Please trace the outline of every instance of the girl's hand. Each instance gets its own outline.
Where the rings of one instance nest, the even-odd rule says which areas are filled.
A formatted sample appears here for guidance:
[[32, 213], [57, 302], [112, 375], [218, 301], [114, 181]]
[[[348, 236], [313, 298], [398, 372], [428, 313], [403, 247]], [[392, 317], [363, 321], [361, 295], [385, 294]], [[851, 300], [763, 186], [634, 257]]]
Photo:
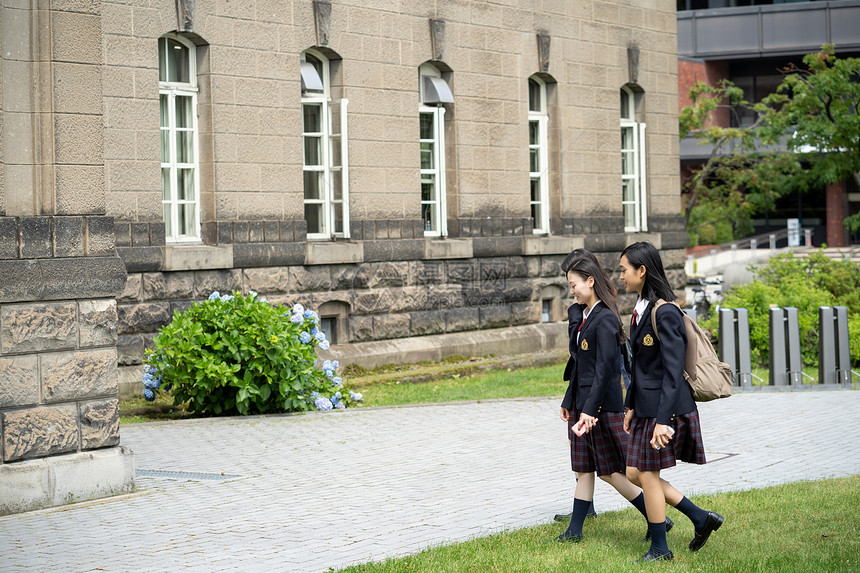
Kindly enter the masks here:
[[630, 428], [634, 414], [634, 409], [626, 409], [623, 424], [623, 429], [625, 433], [630, 434]]
[[570, 414], [569, 410], [563, 407], [561, 407], [561, 411], [560, 416], [561, 414], [561, 419], [566, 422], [570, 420]]
[[652, 447], [657, 450], [659, 450], [667, 446], [675, 431], [670, 426], [657, 423], [655, 426], [652, 438], [650, 442]]
[[598, 418], [594, 417], [588, 415], [583, 412], [580, 416], [578, 423], [582, 424], [586, 434], [598, 423]]

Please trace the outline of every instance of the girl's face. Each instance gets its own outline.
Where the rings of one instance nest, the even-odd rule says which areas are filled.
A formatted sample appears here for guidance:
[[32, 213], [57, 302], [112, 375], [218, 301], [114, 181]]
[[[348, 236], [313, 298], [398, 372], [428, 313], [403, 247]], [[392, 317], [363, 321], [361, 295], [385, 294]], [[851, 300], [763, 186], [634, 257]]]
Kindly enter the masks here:
[[569, 271], [567, 275], [570, 291], [570, 296], [574, 297], [574, 302], [580, 304], [585, 304], [590, 307], [596, 302], [596, 296], [594, 290], [594, 277], [586, 277], [574, 271]]
[[637, 292], [641, 294], [641, 291], [645, 281], [646, 268], [642, 266], [635, 268], [631, 264], [625, 254], [620, 261], [620, 279], [625, 288], [626, 292]]

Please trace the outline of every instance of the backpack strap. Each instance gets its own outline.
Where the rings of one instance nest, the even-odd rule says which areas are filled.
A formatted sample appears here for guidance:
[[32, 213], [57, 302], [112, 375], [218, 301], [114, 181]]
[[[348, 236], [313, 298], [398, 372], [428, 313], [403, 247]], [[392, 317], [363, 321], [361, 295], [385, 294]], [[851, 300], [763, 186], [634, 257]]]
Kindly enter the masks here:
[[675, 302], [668, 302], [661, 298], [656, 300], [652, 310], [651, 317], [652, 326], [656, 336], [659, 341], [660, 339], [657, 327], [656, 313], [658, 308], [665, 304], [669, 304], [676, 307], [682, 314], [683, 317], [684, 313], [680, 306]]

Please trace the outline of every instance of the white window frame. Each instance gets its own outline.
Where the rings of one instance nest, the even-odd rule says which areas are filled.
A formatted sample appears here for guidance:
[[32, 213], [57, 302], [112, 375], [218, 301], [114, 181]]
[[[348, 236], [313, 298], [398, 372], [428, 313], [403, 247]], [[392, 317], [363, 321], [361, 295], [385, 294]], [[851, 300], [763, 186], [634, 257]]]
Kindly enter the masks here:
[[423, 191], [421, 197], [421, 206], [422, 222], [425, 205], [431, 205], [435, 219], [435, 225], [432, 218], [429, 226], [424, 222], [424, 237], [439, 237], [448, 235], [447, 220], [445, 151], [445, 109], [442, 105], [436, 106], [426, 105], [423, 101], [423, 78], [426, 76], [442, 78], [441, 71], [431, 64], [424, 64], [419, 69], [419, 93], [421, 93], [421, 101], [419, 107], [419, 127], [420, 125], [420, 116], [426, 114], [431, 116], [434, 133], [432, 139], [421, 139], [419, 134], [419, 143], [432, 143], [434, 151], [432, 164], [431, 168], [420, 168], [420, 183], [422, 187], [425, 182], [425, 176], [433, 176], [435, 198], [428, 200], [423, 200]]
[[[168, 39], [176, 41], [188, 49], [188, 61], [189, 83], [177, 82], [159, 81], [159, 99], [165, 95], [168, 100], [168, 126], [160, 126], [160, 132], [168, 131], [168, 152], [167, 161], [161, 161], [162, 175], [162, 215], [167, 208], [169, 220], [165, 220], [166, 229], [165, 240], [170, 243], [199, 243], [201, 239], [200, 228], [199, 150], [197, 66], [196, 57], [196, 45], [178, 34], [168, 34], [159, 38], [159, 69], [161, 64], [161, 42]], [[193, 162], [179, 163], [177, 159], [177, 135], [178, 131], [192, 131]], [[176, 125], [176, 97], [191, 97], [191, 119], [192, 127], [179, 129]], [[193, 197], [182, 201], [178, 200], [178, 174], [180, 169], [190, 169], [193, 174]], [[181, 205], [193, 205], [193, 220], [190, 233], [179, 234], [179, 210]], [[169, 172], [169, 190], [165, 194], [163, 173], [166, 168]]]
[[[331, 100], [331, 82], [330, 59], [316, 50], [307, 50], [301, 54], [301, 61], [305, 62], [308, 54], [321, 62], [323, 70], [321, 79], [324, 89], [323, 93], [306, 92], [301, 94], [302, 118], [304, 118], [304, 106], [319, 106], [321, 110], [321, 132], [304, 132], [304, 119], [302, 123], [302, 148], [303, 172], [322, 172], [321, 199], [303, 199], [303, 205], [317, 204], [322, 206], [322, 229], [319, 233], [308, 230], [307, 236], [308, 240], [325, 240], [333, 238], [349, 238], [349, 176], [347, 114], [348, 99]], [[321, 165], [305, 165], [305, 137], [319, 137], [321, 141]], [[336, 199], [335, 179], [332, 174], [341, 173], [341, 199]], [[334, 151], [336, 145], [340, 146], [341, 165], [333, 165]], [[342, 220], [342, 230], [336, 231], [337, 209], [341, 208]], [[339, 121], [334, 121], [334, 114], [339, 112]]]
[[[530, 215], [536, 207], [539, 214], [539, 220], [533, 217], [534, 225], [533, 234], [550, 234], [549, 192], [548, 139], [547, 133], [548, 129], [547, 98], [546, 83], [537, 76], [532, 76], [529, 80], [534, 81], [539, 87], [539, 100], [538, 104], [539, 110], [532, 112], [530, 101], [528, 115], [529, 133], [528, 138], [530, 180], [529, 185], [529, 193]], [[531, 171], [531, 156], [535, 151], [538, 156], [538, 171]], [[536, 201], [532, 195], [531, 186], [534, 181], [538, 182], [539, 195]], [[532, 143], [531, 136], [531, 129], [533, 125], [537, 125], [538, 133], [537, 143]]]
[[[627, 97], [627, 104], [621, 111], [620, 125], [623, 143], [625, 130], [629, 135], [630, 147], [621, 149], [622, 157], [628, 153], [627, 171], [624, 170], [624, 163], [622, 160], [622, 215], [624, 219], [624, 232], [647, 232], [647, 188], [645, 123], [636, 121], [637, 113], [637, 99], [635, 93], [628, 86], [624, 86], [620, 89]], [[633, 199], [624, 199], [624, 183], [629, 181], [633, 186]], [[633, 225], [628, 225], [628, 215], [632, 211]]]

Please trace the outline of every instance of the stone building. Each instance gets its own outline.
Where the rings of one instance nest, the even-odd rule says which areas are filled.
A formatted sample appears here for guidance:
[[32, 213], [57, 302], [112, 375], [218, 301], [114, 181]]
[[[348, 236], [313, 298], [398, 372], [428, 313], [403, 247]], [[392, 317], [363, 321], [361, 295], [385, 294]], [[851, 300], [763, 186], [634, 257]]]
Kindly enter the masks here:
[[[678, 214], [677, 62], [674, 3], [525, 0], [331, 1], [62, 0], [46, 3], [2, 0], [0, 250], [0, 403], [3, 443], [0, 492], [14, 475], [45, 473], [42, 466], [113, 451], [118, 463], [111, 491], [128, 490], [130, 454], [121, 449], [116, 415], [117, 379], [138, 385], [144, 348], [173, 312], [216, 291], [254, 290], [274, 302], [300, 302], [319, 311], [337, 353], [370, 356], [382, 340], [408, 341], [416, 351], [456, 339], [459, 355], [491, 348], [564, 346], [567, 287], [558, 264], [573, 247], [589, 247], [614, 270], [620, 250], [631, 241], [647, 239], [662, 247], [668, 268], [682, 269], [687, 238]], [[14, 509], [61, 503], [56, 497]], [[684, 271], [674, 270], [678, 287]]]

